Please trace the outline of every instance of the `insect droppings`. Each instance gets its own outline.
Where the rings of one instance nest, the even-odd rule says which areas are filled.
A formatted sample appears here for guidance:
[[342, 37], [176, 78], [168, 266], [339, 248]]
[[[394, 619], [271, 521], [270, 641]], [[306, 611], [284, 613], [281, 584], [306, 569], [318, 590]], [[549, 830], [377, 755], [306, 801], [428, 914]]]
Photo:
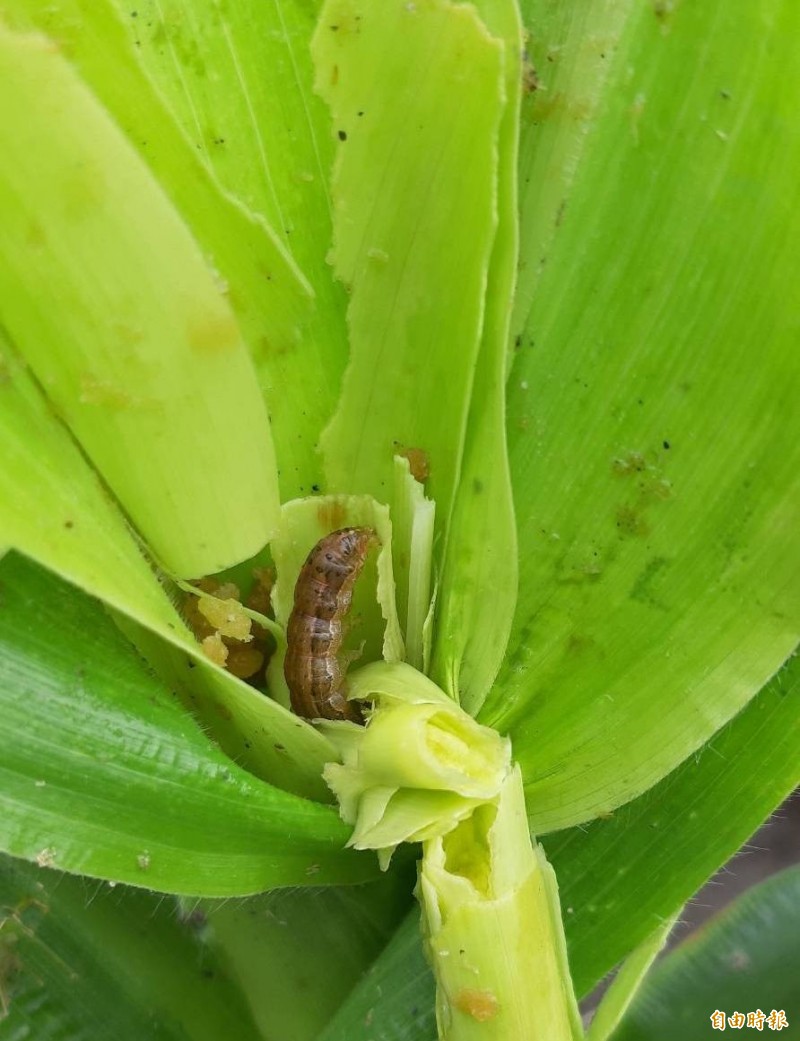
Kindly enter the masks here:
[[350, 527], [335, 531], [321, 539], [310, 552], [300, 571], [295, 588], [293, 608], [287, 625], [287, 648], [283, 671], [290, 691], [292, 711], [305, 718], [362, 721], [358, 706], [347, 701], [343, 691], [347, 662], [340, 653], [344, 633], [343, 624], [351, 605], [354, 586], [364, 566], [371, 546], [378, 541], [374, 529]]

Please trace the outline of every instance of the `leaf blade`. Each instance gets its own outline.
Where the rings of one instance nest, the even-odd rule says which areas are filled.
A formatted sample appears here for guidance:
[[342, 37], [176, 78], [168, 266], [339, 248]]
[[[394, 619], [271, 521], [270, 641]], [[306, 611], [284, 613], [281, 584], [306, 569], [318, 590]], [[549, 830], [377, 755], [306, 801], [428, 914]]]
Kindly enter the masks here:
[[[782, 43], [793, 31], [796, 9], [775, 0], [751, 8], [752, 33], [722, 4], [675, 12], [665, 32], [650, 8], [637, 9], [605, 60], [614, 63], [537, 288], [528, 328], [509, 383], [509, 444], [523, 557], [518, 610], [506, 663], [481, 718], [510, 732], [524, 770], [533, 825], [540, 833], [590, 819], [639, 794], [704, 742], [766, 682], [794, 647], [797, 637], [796, 571], [800, 565], [789, 519], [797, 504], [795, 409], [795, 320], [782, 287], [799, 272], [793, 163], [800, 152], [800, 136], [786, 122], [786, 102], [796, 69]], [[744, 234], [750, 245], [744, 260], [738, 244]], [[642, 112], [633, 105], [640, 93], [647, 99]]]
[[[240, 895], [276, 886], [359, 880], [376, 875], [375, 863], [344, 848], [349, 833], [334, 810], [272, 788], [241, 769], [217, 749], [132, 650], [99, 605], [13, 554], [2, 561], [3, 609], [0, 613], [0, 666], [3, 676], [2, 784], [0, 788], [2, 848], [12, 854], [66, 870], [189, 895]], [[90, 651], [82, 638], [88, 631], [94, 635]]]
[[796, 709], [800, 692], [800, 659], [795, 658], [696, 756], [690, 758], [653, 788], [606, 819], [546, 837], [542, 841], [560, 881], [572, 970], [578, 994], [584, 994], [660, 924], [678, 911], [701, 885], [746, 842], [800, 781], [800, 718]]
[[[762, 1009], [766, 1018], [775, 1010], [783, 1011], [788, 1028], [767, 1022], [767, 1029], [779, 1030], [786, 1038], [798, 1037], [800, 1006], [795, 978], [799, 955], [800, 867], [791, 867], [752, 888], [709, 922], [691, 942], [682, 944], [656, 967], [613, 1037], [613, 1041], [650, 1041], [674, 1037], [676, 1028], [687, 1041], [713, 1036], [710, 1015], [716, 1009], [730, 1016], [740, 1013], [739, 1028], [751, 1029], [745, 1015]], [[757, 1029], [764, 1030], [764, 1019]]]
[[165, 1041], [214, 1041], [222, 1036], [235, 1036], [247, 1041], [259, 1041], [260, 1036], [239, 991], [190, 925], [179, 920], [172, 905], [156, 895], [125, 888], [109, 890], [101, 886], [90, 894], [84, 880], [46, 873], [34, 866], [4, 857], [0, 866], [0, 960], [10, 979], [0, 978], [0, 988], [10, 1007], [0, 1026], [3, 1038], [34, 1036], [44, 1041], [67, 1036], [87, 1041], [112, 1035], [122, 1041], [138, 1041], [143, 1035]]
[[505, 435], [505, 376], [511, 316], [518, 265], [518, 222], [517, 175], [523, 34], [516, 2], [492, 0], [477, 7], [490, 30], [503, 42], [505, 104], [498, 131], [497, 228], [488, 271], [482, 336], [472, 391], [464, 456], [445, 546], [431, 674], [471, 715], [478, 712], [501, 666], [513, 620], [518, 578], [518, 552], [511, 481]]
[[[372, 884], [356, 887], [330, 887], [323, 889], [285, 890], [219, 906], [203, 905], [211, 931], [210, 941], [247, 997], [265, 1041], [313, 1041], [382, 948], [410, 900], [410, 881], [407, 871], [393, 871]], [[298, 995], [308, 993], [313, 1000], [298, 1002]]]
[[[62, 58], [42, 38], [1, 31], [2, 74], [15, 100], [0, 123], [3, 162], [0, 166], [0, 206], [6, 215], [2, 225], [0, 288], [5, 326], [52, 401], [149, 542], [169, 568], [188, 577], [211, 573], [253, 555], [278, 527], [277, 475], [268, 418], [234, 318], [188, 232], [131, 148]], [[210, 498], [228, 507], [208, 513], [201, 533], [196, 518]]]
[[[333, 176], [335, 273], [353, 290], [348, 313], [351, 356], [337, 410], [325, 431], [322, 446], [328, 480], [339, 490], [368, 493], [393, 504], [393, 456], [399, 448], [422, 450], [430, 461], [429, 495], [437, 501], [437, 519], [446, 531], [462, 455], [467, 412], [483, 319], [483, 297], [495, 227], [495, 140], [502, 112], [502, 49], [470, 8], [441, 3], [418, 9], [394, 2], [352, 24], [344, 7], [332, 1], [325, 8], [313, 41], [318, 89], [329, 103], [340, 142]], [[459, 88], [467, 62], [473, 82], [468, 106]], [[445, 243], [462, 258], [459, 272], [454, 272], [449, 255], [437, 247]], [[420, 204], [410, 211], [406, 200], [417, 195]], [[461, 356], [455, 358], [452, 345], [461, 344]], [[394, 128], [405, 128], [399, 143]]]
[[333, 151], [329, 120], [322, 103], [312, 90], [312, 68], [308, 45], [317, 13], [316, 6], [291, 3], [268, 5], [252, 0], [222, 5], [213, 0], [187, 0], [168, 6], [155, 0], [144, 0], [132, 10], [129, 4], [113, 1], [145, 70], [197, 151], [225, 188], [250, 211], [267, 219], [313, 287], [316, 302], [292, 339], [277, 343], [255, 336], [251, 345], [262, 391], [269, 404], [281, 468], [281, 496], [284, 501], [310, 493], [313, 485], [325, 486], [316, 443], [334, 408], [348, 351], [345, 320], [346, 296], [343, 287], [334, 280], [326, 259], [332, 235], [328, 180]]

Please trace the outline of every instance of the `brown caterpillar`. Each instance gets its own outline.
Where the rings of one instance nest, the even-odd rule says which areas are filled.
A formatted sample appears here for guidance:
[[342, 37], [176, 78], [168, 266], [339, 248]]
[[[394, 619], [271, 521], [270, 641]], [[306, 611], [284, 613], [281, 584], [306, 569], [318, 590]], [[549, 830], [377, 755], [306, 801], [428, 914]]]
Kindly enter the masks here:
[[306, 718], [346, 719], [362, 723], [361, 713], [355, 704], [348, 702], [342, 690], [348, 663], [340, 661], [339, 654], [343, 638], [343, 622], [351, 604], [354, 585], [364, 566], [370, 547], [378, 540], [373, 529], [351, 527], [335, 531], [321, 539], [310, 552], [300, 571], [295, 588], [293, 609], [287, 625], [287, 649], [284, 664], [284, 674], [290, 692], [292, 711]]

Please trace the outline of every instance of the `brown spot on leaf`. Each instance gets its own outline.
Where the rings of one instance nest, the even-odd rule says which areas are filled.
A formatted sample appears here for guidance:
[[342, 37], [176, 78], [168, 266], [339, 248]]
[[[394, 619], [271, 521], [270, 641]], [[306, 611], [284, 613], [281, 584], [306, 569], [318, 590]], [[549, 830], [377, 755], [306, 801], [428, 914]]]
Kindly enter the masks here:
[[338, 500], [334, 499], [319, 503], [317, 510], [317, 514], [321, 527], [325, 530], [333, 531], [341, 528], [345, 525], [346, 517], [346, 509], [344, 504]]
[[499, 1001], [492, 991], [469, 988], [462, 988], [455, 997], [453, 1004], [457, 1008], [479, 1022], [485, 1022], [495, 1017], [500, 1009]]
[[427, 453], [423, 448], [408, 447], [410, 448], [400, 447], [397, 452], [398, 455], [408, 460], [411, 475], [420, 483], [424, 483], [430, 475], [430, 461]]

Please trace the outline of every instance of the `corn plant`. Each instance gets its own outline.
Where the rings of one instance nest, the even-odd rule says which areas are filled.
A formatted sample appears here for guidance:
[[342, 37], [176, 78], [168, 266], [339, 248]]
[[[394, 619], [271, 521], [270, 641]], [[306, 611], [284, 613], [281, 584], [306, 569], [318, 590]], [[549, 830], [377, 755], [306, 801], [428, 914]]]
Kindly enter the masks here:
[[[569, 1041], [585, 1036], [577, 1001], [620, 967], [586, 1034], [590, 1040], [702, 1036], [766, 1005], [761, 1029], [796, 1028], [789, 963], [797, 956], [796, 871], [765, 885], [716, 927], [689, 959], [679, 953], [648, 973], [684, 903], [793, 789], [800, 776], [797, 646], [797, 310], [792, 287], [800, 281], [798, 6], [788, 0], [693, 4], [676, 0], [128, 0], [5, 0], [0, 11], [0, 796], [0, 1038], [333, 1041]], [[310, 572], [346, 528], [363, 540], [352, 604]], [[743, 950], [752, 993], [721, 985], [737, 964], [714, 970], [721, 949]], [[331, 712], [308, 678], [318, 666], [336, 672]]]

